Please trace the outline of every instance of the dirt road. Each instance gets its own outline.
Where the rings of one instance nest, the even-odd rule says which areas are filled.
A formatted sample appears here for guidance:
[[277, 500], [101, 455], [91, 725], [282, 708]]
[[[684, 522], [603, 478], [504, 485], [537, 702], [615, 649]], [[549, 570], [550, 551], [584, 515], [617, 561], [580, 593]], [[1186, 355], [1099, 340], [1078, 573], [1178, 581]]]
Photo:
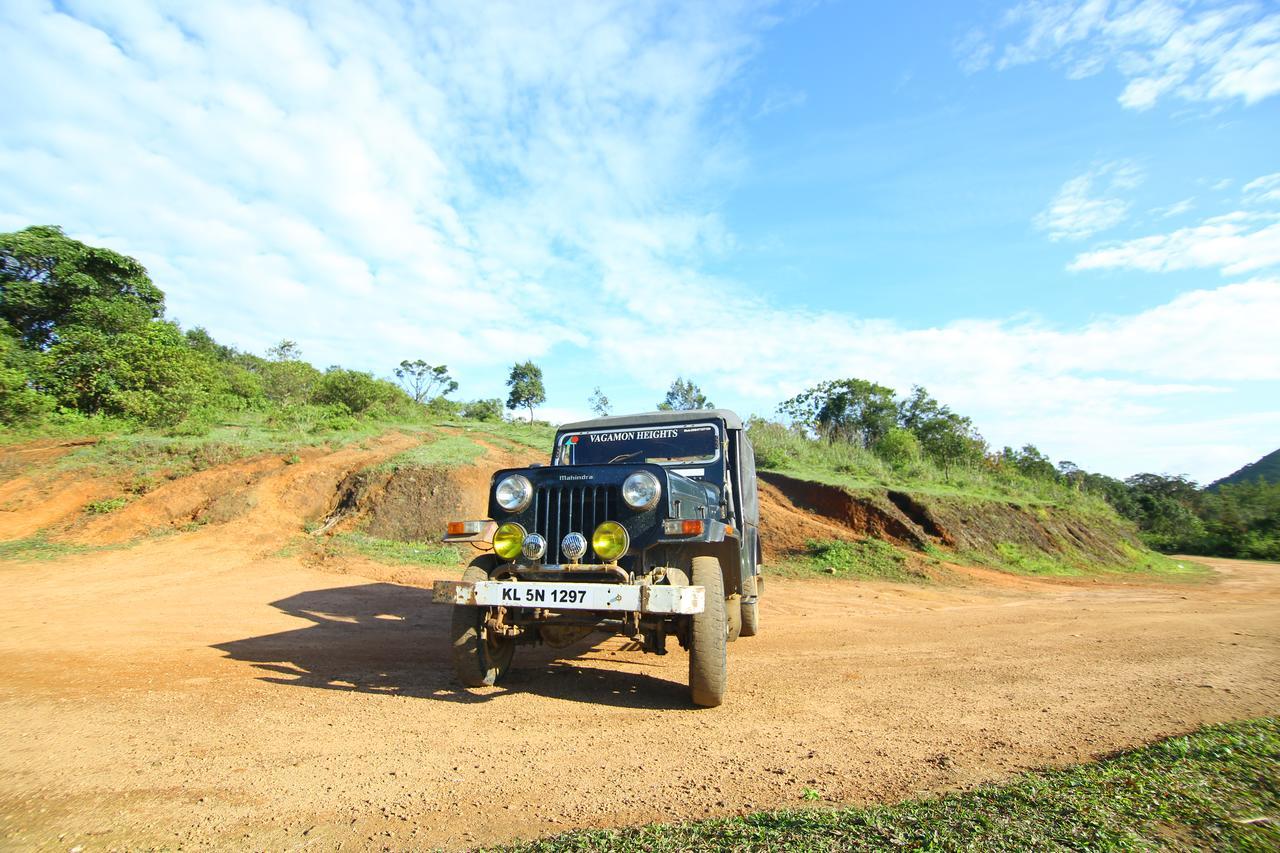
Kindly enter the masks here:
[[665, 658], [621, 652], [618, 639], [557, 652], [523, 650], [505, 687], [469, 692], [453, 686], [445, 641], [447, 610], [427, 604], [429, 573], [351, 566], [382, 581], [309, 569], [257, 535], [245, 541], [232, 525], [48, 563], [0, 564], [6, 591], [0, 607], [0, 837], [6, 847], [251, 846], [259, 848], [459, 846], [537, 836], [570, 828], [686, 818], [800, 804], [807, 788], [833, 803], [886, 800], [993, 779], [1030, 767], [1079, 761], [1202, 724], [1280, 711], [1280, 567], [1215, 560], [1215, 582], [1165, 587], [976, 582], [962, 587], [903, 587], [835, 581], [772, 581], [762, 609], [763, 634], [731, 646], [731, 700], [719, 710], [692, 710], [686, 701], [686, 658], [677, 648]]

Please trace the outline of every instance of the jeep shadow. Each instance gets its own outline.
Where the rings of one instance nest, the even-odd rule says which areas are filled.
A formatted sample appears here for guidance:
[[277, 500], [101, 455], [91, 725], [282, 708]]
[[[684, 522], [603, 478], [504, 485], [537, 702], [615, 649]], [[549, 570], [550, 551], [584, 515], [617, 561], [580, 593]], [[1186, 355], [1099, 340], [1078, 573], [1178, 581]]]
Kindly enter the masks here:
[[[538, 648], [523, 657], [503, 686], [482, 692], [460, 689], [453, 680], [454, 664], [449, 640], [449, 610], [430, 606], [431, 590], [388, 583], [372, 583], [303, 592], [271, 603], [286, 614], [310, 621], [308, 626], [212, 645], [232, 660], [246, 662], [262, 672], [260, 680], [274, 684], [321, 689], [404, 696], [472, 704], [504, 699], [524, 693], [564, 700], [639, 708], [666, 709], [691, 707], [684, 684], [644, 673], [578, 666], [570, 662], [608, 661], [610, 638], [596, 636], [562, 649]], [[628, 669], [645, 664], [634, 658], [628, 658]]]

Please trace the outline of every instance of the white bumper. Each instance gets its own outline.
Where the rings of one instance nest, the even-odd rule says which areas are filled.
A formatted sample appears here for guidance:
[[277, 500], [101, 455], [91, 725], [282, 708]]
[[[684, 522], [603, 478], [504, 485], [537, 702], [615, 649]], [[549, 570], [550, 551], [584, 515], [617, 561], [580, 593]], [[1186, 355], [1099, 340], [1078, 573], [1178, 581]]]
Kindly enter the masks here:
[[615, 611], [689, 615], [702, 612], [705, 607], [705, 589], [699, 586], [644, 585], [523, 581], [495, 581], [461, 582], [439, 581], [433, 585], [433, 602], [446, 604], [543, 608], [556, 611], [567, 610]]

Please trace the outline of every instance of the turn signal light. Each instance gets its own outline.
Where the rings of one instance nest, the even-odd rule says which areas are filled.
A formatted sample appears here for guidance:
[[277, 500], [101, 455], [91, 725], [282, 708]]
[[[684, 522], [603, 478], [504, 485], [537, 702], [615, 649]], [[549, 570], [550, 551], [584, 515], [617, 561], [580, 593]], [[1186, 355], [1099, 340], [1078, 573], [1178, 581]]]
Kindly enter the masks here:
[[484, 525], [484, 521], [450, 521], [447, 525], [447, 534], [451, 536], [472, 535], [478, 535], [483, 531]]
[[664, 533], [668, 535], [700, 535], [704, 532], [705, 526], [704, 521], [700, 519], [672, 519], [663, 522]]

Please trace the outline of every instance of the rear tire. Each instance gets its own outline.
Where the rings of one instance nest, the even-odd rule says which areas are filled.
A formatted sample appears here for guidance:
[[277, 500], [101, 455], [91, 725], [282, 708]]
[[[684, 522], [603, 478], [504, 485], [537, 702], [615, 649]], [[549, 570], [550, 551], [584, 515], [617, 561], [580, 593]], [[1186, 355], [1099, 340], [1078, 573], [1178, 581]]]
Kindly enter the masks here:
[[705, 588], [705, 604], [703, 612], [692, 616], [689, 659], [690, 663], [689, 682], [692, 703], [704, 707], [717, 707], [723, 702], [727, 687], [727, 642], [728, 636], [723, 577], [718, 559], [713, 556], [693, 557], [692, 584]]
[[[491, 686], [504, 676], [510, 666], [516, 644], [511, 638], [494, 635], [484, 625], [487, 608], [467, 605], [454, 605], [452, 614], [451, 635], [455, 668], [458, 679], [467, 687]], [[462, 580], [467, 583], [487, 580], [492, 557], [486, 555], [476, 558], [465, 571]]]
[[757, 635], [759, 630], [759, 608], [758, 603], [759, 591], [758, 576], [752, 575], [744, 580], [744, 589], [743, 602], [741, 606], [741, 636], [750, 637]]

